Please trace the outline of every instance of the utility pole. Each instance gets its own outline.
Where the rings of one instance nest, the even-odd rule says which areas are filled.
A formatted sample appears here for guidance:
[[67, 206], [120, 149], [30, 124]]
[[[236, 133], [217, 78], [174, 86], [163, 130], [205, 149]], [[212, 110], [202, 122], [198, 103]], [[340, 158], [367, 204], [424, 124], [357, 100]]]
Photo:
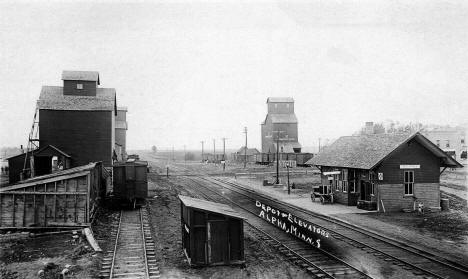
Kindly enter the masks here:
[[226, 158], [225, 151], [225, 142], [227, 138], [222, 138], [223, 142], [223, 160], [226, 160], [225, 156]]
[[215, 139], [213, 139], [213, 162], [216, 163], [216, 159], [215, 146]]
[[287, 181], [288, 195], [290, 195], [290, 187], [289, 174], [290, 162], [288, 161], [286, 165], [287, 169]]
[[204, 141], [201, 141], [202, 147], [202, 163], [204, 160]]
[[187, 156], [186, 155], [186, 145], [184, 145], [184, 166], [186, 166], [186, 160]]
[[245, 142], [244, 157], [244, 168], [246, 168], [247, 156], [247, 127], [244, 127], [245, 138]]
[[227, 138], [222, 138], [223, 142], [223, 163], [224, 161], [223, 166], [223, 171], [225, 171], [226, 162], [225, 147], [225, 142]]
[[322, 151], [321, 150], [321, 138], [319, 138], [319, 143], [318, 152]]

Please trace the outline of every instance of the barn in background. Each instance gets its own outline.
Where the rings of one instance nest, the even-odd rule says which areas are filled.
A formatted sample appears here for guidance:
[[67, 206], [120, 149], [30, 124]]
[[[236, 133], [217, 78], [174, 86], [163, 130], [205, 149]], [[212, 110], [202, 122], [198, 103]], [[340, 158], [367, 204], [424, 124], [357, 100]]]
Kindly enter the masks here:
[[239, 162], [255, 162], [256, 160], [256, 156], [261, 153], [255, 148], [248, 148], [244, 146], [243, 146], [236, 152], [232, 154], [234, 161]]

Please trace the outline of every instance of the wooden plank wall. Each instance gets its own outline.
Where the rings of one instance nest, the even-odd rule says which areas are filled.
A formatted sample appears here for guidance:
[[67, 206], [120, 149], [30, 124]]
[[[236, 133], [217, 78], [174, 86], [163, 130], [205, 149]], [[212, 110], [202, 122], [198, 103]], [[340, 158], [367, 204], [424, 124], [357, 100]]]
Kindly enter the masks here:
[[37, 226], [42, 227], [60, 224], [80, 224], [89, 222], [88, 201], [88, 189], [95, 185], [89, 185], [88, 178], [89, 173], [85, 173], [81, 176], [45, 183], [38, 183], [32, 186], [28, 186], [14, 191], [0, 192], [0, 227], [26, 227]]

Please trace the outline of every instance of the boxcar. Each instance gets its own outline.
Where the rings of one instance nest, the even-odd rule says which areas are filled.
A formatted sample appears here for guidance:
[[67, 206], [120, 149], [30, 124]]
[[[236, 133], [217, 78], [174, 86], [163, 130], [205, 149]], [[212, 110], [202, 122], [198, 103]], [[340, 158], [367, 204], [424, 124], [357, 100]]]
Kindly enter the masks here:
[[112, 196], [115, 200], [125, 204], [128, 204], [134, 207], [142, 202], [146, 199], [148, 190], [147, 175], [148, 163], [145, 161], [136, 161], [128, 162], [122, 163], [116, 163], [113, 167], [113, 192]]
[[[307, 166], [305, 163], [314, 156], [313, 155], [312, 153], [280, 153], [279, 156], [279, 160], [282, 161], [295, 161], [297, 166]], [[256, 163], [265, 165], [275, 163], [276, 159], [276, 154], [274, 153], [263, 153], [256, 155]]]

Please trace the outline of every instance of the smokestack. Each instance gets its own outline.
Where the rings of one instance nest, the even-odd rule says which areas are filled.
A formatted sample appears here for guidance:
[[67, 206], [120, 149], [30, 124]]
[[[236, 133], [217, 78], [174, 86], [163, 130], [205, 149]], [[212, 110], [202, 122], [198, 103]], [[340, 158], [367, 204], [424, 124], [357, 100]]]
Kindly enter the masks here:
[[22, 155], [24, 152], [23, 145], [20, 145], [21, 153]]

